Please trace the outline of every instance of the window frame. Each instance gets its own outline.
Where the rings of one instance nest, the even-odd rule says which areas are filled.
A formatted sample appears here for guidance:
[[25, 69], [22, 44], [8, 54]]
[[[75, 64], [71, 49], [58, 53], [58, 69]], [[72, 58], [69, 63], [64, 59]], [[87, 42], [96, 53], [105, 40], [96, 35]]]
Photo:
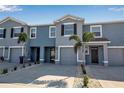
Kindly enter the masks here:
[[100, 32], [100, 36], [93, 36], [96, 38], [101, 38], [102, 36], [102, 25], [91, 25], [90, 28], [90, 32], [94, 32], [92, 30], [93, 27], [100, 27], [100, 31], [98, 32]]
[[[1, 29], [3, 30], [3, 36], [4, 34], [4, 29], [6, 28], [0, 28]], [[0, 36], [0, 39], [5, 39], [3, 37], [1, 38]]]
[[[37, 27], [31, 27], [30, 30], [30, 39], [36, 39], [37, 37]], [[31, 37], [31, 33], [33, 33], [31, 31], [33, 30], [31, 29], [35, 29], [35, 37]]]
[[[69, 22], [71, 23], [63, 23], [64, 27], [66, 25], [74, 25], [76, 23], [72, 22]], [[69, 37], [73, 35], [74, 33], [73, 31], [73, 34], [67, 35], [64, 34], [63, 36], [65, 37]], [[73, 30], [74, 32], [74, 28], [73, 26]], [[65, 33], [65, 28], [64, 31]]]
[[21, 28], [23, 27], [19, 26], [17, 27], [13, 27], [13, 37], [11, 38], [15, 39], [18, 39], [18, 37], [15, 37], [14, 34], [14, 29], [16, 28], [20, 28], [20, 34], [21, 32]]
[[[49, 38], [56, 38], [56, 26], [49, 26]], [[51, 28], [55, 28], [55, 36], [51, 36]]]

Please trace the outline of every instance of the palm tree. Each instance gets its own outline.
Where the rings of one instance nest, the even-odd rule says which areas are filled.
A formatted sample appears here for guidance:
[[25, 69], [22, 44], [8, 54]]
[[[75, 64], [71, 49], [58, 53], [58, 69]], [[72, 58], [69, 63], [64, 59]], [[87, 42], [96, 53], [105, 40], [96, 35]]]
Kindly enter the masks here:
[[94, 39], [94, 33], [90, 32], [84, 32], [82, 38], [82, 39], [77, 35], [73, 35], [69, 37], [69, 40], [73, 40], [77, 43], [74, 44], [74, 50], [76, 54], [78, 50], [82, 48], [83, 52], [82, 50], [83, 54], [83, 59], [85, 59], [85, 47], [87, 44], [89, 42]]
[[19, 35], [18, 39], [18, 43], [23, 43], [23, 45], [24, 45], [28, 38], [27, 34], [25, 32], [21, 32]]
[[[19, 45], [21, 42], [24, 47], [24, 57], [25, 55], [25, 50], [26, 52], [25, 45], [25, 44], [28, 38], [28, 36], [25, 32], [21, 32], [19, 35], [18, 39], [18, 43]], [[23, 60], [23, 55], [21, 58], [20, 56], [20, 61], [22, 57]]]

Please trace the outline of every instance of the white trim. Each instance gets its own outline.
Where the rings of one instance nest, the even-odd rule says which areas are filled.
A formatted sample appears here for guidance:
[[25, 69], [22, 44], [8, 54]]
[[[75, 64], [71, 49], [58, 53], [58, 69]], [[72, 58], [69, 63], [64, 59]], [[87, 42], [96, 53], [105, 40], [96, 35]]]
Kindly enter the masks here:
[[9, 46], [9, 48], [23, 48], [25, 46]]
[[[31, 27], [30, 30], [30, 39], [36, 39], [37, 37], [37, 27]], [[31, 30], [34, 29], [35, 29], [35, 37], [31, 37]]]
[[104, 63], [108, 63], [108, 61], [103, 61]]
[[[64, 26], [70, 25], [74, 25], [76, 23], [72, 22], [68, 22], [70, 23], [63, 23]], [[73, 35], [74, 34], [67, 34], [65, 35], [66, 30], [64, 28], [64, 35], [62, 36], [67, 37], [69, 37]], [[74, 31], [74, 27], [73, 30]], [[75, 32], [73, 32], [73, 33], [74, 33]]]
[[67, 23], [63, 23], [63, 25], [71, 25], [76, 23], [73, 22], [69, 22]]
[[15, 26], [17, 27], [12, 27], [13, 29], [13, 35], [12, 39], [18, 39], [18, 37], [15, 37], [14, 35], [15, 31], [14, 33], [14, 28], [20, 28], [20, 32], [21, 34], [21, 30], [22, 26]]
[[79, 57], [79, 50], [77, 50], [77, 62], [83, 62], [83, 60], [80, 60]]
[[22, 28], [22, 26], [17, 26], [15, 27], [11, 27], [14, 28]]
[[71, 35], [62, 35], [65, 37], [69, 37], [73, 35]]
[[102, 25], [91, 25], [90, 28], [90, 32], [94, 32], [92, 30], [93, 27], [100, 27], [100, 36], [95, 36], [93, 37], [98, 38], [102, 37]]
[[0, 46], [0, 48], [4, 49], [1, 51], [3, 51], [2, 56], [4, 56], [5, 52], [5, 46]]
[[124, 48], [124, 46], [108, 46], [108, 48]]
[[93, 41], [91, 42], [82, 42], [85, 43], [90, 44], [101, 43], [111, 43], [111, 41]]
[[62, 18], [54, 22], [60, 22], [66, 19], [70, 18], [74, 20], [85, 20], [83, 19], [74, 17], [69, 15], [70, 16], [65, 16]]
[[[58, 46], [58, 58], [54, 61], [60, 61], [60, 48], [65, 48], [70, 47], [71, 48], [75, 46], [68, 45], [70, 46], [66, 45], [68, 46]], [[82, 62], [84, 61], [79, 59], [78, 50], [77, 53], [77, 62]]]
[[[56, 38], [56, 26], [49, 26], [49, 38]], [[55, 28], [55, 36], [51, 36], [51, 28]]]
[[73, 46], [58, 46], [58, 56], [57, 61], [60, 61], [60, 48], [63, 47], [75, 47]]
[[8, 17], [0, 21], [0, 25], [1, 24], [9, 20], [12, 20], [18, 23], [20, 23], [24, 25], [28, 25], [27, 24], [21, 21], [11, 17]]
[[0, 48], [4, 48], [6, 46], [0, 46]]
[[44, 61], [44, 59], [40, 58], [40, 61]]
[[24, 46], [9, 46], [8, 49], [8, 58], [7, 58], [9, 61], [10, 57], [10, 49], [13, 48], [21, 48], [22, 50], [22, 57], [24, 54]]

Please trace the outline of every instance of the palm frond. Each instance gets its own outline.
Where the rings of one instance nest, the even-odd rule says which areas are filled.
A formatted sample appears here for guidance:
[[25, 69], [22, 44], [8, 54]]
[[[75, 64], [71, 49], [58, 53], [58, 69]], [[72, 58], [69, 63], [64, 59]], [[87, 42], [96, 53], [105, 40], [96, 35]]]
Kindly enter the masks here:
[[25, 42], [27, 41], [28, 37], [26, 33], [22, 32], [22, 34], [21, 32], [18, 38], [18, 43]]
[[69, 40], [75, 40], [76, 42], [80, 42], [81, 41], [79, 37], [80, 36], [74, 35], [73, 35], [69, 37]]
[[82, 38], [84, 42], [88, 42], [94, 39], [94, 33], [90, 32], [84, 32], [83, 36], [82, 37]]
[[76, 44], [75, 42], [74, 48], [74, 52], [77, 53], [77, 50], [81, 48], [82, 47], [82, 43], [81, 42], [77, 42]]

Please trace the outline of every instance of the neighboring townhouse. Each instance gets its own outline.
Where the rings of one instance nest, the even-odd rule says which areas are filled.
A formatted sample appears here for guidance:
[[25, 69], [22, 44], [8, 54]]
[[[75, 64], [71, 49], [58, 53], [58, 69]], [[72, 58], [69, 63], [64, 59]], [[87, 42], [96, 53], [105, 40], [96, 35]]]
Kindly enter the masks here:
[[[85, 20], [82, 18], [70, 15], [67, 15], [57, 20], [52, 24], [40, 25], [29, 25], [17, 19], [9, 17], [4, 19], [5, 20], [0, 21], [0, 56], [3, 56], [7, 61], [12, 62], [19, 62], [19, 58], [20, 56], [24, 56], [29, 60], [33, 62], [34, 61], [39, 61], [49, 63], [63, 64], [74, 65], [83, 62], [87, 64], [109, 65], [121, 66], [124, 65], [124, 21], [107, 22], [91, 23], [85, 23]], [[92, 41], [88, 42], [88, 46], [86, 46], [86, 54], [84, 59], [83, 60], [82, 53], [82, 49], [78, 50], [77, 55], [74, 51], [73, 47], [75, 43], [74, 41], [69, 41], [69, 37], [72, 35], [77, 35], [81, 38], [83, 33], [88, 31], [92, 31], [95, 35], [95, 39]], [[17, 42], [18, 36], [20, 32], [25, 32], [28, 34], [29, 38], [25, 45], [26, 49], [24, 52], [24, 47], [22, 44], [18, 44]]]

